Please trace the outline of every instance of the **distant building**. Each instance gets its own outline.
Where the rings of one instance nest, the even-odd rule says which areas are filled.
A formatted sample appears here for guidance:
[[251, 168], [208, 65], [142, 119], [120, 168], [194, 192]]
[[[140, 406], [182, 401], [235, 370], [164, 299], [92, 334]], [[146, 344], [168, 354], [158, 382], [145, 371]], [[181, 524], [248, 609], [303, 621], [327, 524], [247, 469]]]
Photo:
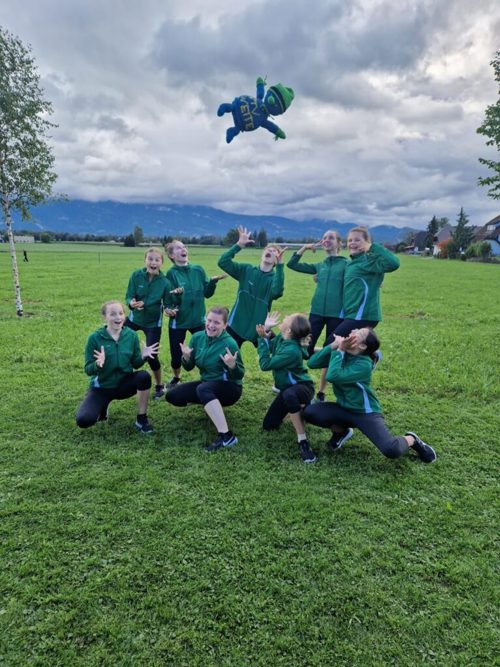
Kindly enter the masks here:
[[480, 242], [484, 241], [488, 242], [491, 248], [493, 256], [500, 256], [500, 215], [498, 215], [483, 226], [479, 228], [475, 235], [474, 240], [476, 242]]
[[14, 235], [14, 242], [17, 243], [33, 243], [36, 241], [35, 240], [34, 236], [24, 235]]

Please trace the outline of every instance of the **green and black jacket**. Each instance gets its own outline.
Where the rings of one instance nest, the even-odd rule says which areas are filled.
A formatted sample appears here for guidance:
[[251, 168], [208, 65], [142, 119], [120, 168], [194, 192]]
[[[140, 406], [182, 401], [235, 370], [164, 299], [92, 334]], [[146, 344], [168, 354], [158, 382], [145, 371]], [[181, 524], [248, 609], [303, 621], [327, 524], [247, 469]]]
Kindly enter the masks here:
[[284, 339], [281, 334], [270, 339], [259, 337], [258, 346], [259, 363], [261, 370], [266, 371], [270, 370], [273, 372], [274, 384], [278, 389], [283, 390], [298, 383], [313, 382], [304, 365], [304, 352], [299, 341], [290, 339]]
[[332, 385], [338, 404], [342, 407], [353, 412], [367, 414], [375, 412], [381, 412], [381, 407], [371, 386], [371, 379], [373, 367], [373, 363], [370, 357], [366, 355], [354, 355], [334, 350], [328, 345], [321, 350], [312, 355], [308, 362], [308, 366], [313, 369], [320, 368], [328, 368], [326, 378]]
[[[185, 361], [184, 357], [181, 358], [183, 368], [188, 371], [193, 369], [196, 365], [200, 372], [200, 377], [202, 381], [215, 381], [219, 380], [236, 382], [235, 383], [241, 385], [245, 370], [239, 349], [235, 340], [224, 330], [220, 336], [214, 337], [208, 336], [205, 331], [199, 331], [191, 337], [189, 345], [193, 349], [189, 361]], [[231, 369], [225, 365], [221, 358], [226, 352], [226, 347], [233, 354], [238, 351], [235, 368]]]
[[257, 342], [256, 324], [264, 324], [271, 307], [272, 301], [279, 298], [283, 295], [284, 287], [284, 264], [278, 264], [272, 271], [264, 272], [257, 266], [246, 263], [233, 262], [233, 257], [242, 250], [236, 243], [219, 258], [218, 266], [224, 271], [239, 282], [236, 301], [231, 310], [227, 324], [243, 339], [253, 342]]
[[[119, 339], [115, 341], [105, 326], [92, 333], [88, 338], [85, 350], [85, 362], [84, 367], [85, 373], [91, 377], [90, 388], [112, 389], [118, 386], [122, 379], [144, 364], [142, 356], [138, 337], [135, 331], [127, 327], [122, 328]], [[94, 357], [94, 351], [101, 351], [101, 347], [104, 347], [105, 357], [104, 367], [99, 368]]]
[[302, 256], [296, 251], [287, 263], [287, 267], [295, 271], [313, 275], [317, 275], [317, 282], [316, 287], [311, 304], [310, 313], [323, 317], [334, 317], [339, 318], [343, 317], [343, 302], [344, 274], [347, 262], [346, 257], [336, 256], [329, 256], [321, 262], [315, 263], [307, 263], [301, 261]]
[[392, 272], [398, 269], [400, 265], [399, 258], [381, 245], [373, 243], [368, 252], [352, 257], [346, 266], [344, 280], [343, 306], [344, 310], [343, 317], [347, 319], [381, 321], [380, 297], [379, 292], [385, 273]]
[[207, 278], [205, 270], [199, 265], [193, 265], [189, 264], [185, 266], [173, 265], [166, 274], [174, 288], [182, 287], [184, 290], [178, 312], [176, 318], [170, 318], [169, 327], [176, 329], [192, 329], [203, 325], [205, 321], [206, 308], [205, 307], [205, 299], [211, 297], [215, 292], [217, 282]]
[[[170, 292], [173, 288], [169, 280], [161, 272], [157, 275], [149, 276], [146, 267], [133, 272], [129, 280], [125, 300], [130, 309], [128, 319], [135, 324], [144, 328], [153, 328], [162, 326], [163, 314], [164, 307], [172, 307], [180, 302], [181, 295], [171, 295]], [[139, 310], [130, 308], [130, 301], [134, 299], [144, 301], [144, 308]]]

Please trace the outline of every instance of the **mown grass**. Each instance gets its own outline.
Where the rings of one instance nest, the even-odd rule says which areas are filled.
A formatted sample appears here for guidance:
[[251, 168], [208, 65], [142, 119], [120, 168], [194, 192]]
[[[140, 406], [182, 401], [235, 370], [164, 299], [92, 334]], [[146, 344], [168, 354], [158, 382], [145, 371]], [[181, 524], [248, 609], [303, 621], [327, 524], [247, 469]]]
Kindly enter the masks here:
[[[156, 434], [148, 440], [133, 431], [134, 400], [112, 403], [110, 422], [80, 432], [73, 417], [88, 384], [82, 369], [84, 340], [98, 325], [101, 301], [123, 297], [130, 272], [142, 264], [142, 252], [135, 249], [54, 244], [28, 247], [30, 262], [20, 264], [26, 318], [15, 318], [8, 250], [0, 247], [0, 301], [2, 401], [0, 507], [0, 665], [212, 666], [493, 665], [497, 646], [498, 563], [496, 482], [499, 423], [498, 390], [499, 271], [497, 266], [402, 257], [401, 270], [387, 277], [382, 291], [384, 321], [379, 327], [384, 357], [376, 372], [375, 384], [389, 423], [396, 433], [411, 428], [435, 446], [439, 459], [429, 467], [410, 457], [395, 461], [386, 460], [359, 433], [335, 456], [324, 451], [325, 433], [311, 426], [310, 438], [320, 457], [315, 465], [306, 467], [299, 461], [290, 423], [275, 434], [263, 434], [259, 424], [271, 399], [272, 376], [259, 372], [254, 349], [243, 347], [247, 373], [243, 399], [227, 413], [240, 442], [234, 449], [207, 456], [202, 448], [213, 436], [212, 426], [198, 407], [177, 410], [163, 402], [149, 407]], [[276, 304], [283, 313], [307, 310], [313, 286], [308, 277], [286, 270], [286, 295]], [[219, 248], [191, 248], [191, 259], [215, 274]], [[222, 281], [211, 301], [231, 305], [235, 292], [234, 280]], [[246, 249], [239, 259], [258, 262], [258, 251]], [[168, 360], [166, 336], [161, 355]]]

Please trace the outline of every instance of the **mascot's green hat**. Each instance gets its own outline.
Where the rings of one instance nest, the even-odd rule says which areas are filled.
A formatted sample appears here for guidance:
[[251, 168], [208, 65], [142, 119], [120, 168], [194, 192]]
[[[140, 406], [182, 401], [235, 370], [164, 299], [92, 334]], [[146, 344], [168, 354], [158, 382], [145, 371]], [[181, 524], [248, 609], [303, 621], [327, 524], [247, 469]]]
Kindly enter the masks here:
[[290, 106], [294, 98], [294, 92], [292, 88], [286, 87], [279, 83], [269, 87], [268, 92], [273, 92], [279, 103], [282, 108], [281, 113], [284, 113], [286, 109]]

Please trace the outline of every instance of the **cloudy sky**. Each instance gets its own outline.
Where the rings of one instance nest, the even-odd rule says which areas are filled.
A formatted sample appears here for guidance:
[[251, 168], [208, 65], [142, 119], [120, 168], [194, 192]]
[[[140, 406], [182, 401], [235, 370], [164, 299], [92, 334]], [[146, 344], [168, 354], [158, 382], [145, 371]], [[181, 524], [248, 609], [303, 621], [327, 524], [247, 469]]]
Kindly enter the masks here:
[[[476, 130], [483, 120], [485, 107], [499, 98], [490, 63], [500, 45], [500, 2], [496, 0], [247, 0], [140, 0], [22, 0], [1, 0], [0, 24], [31, 45], [47, 98], [54, 106], [53, 142], [59, 191], [80, 199], [205, 204], [240, 213], [287, 216], [298, 219], [314, 217], [356, 223], [424, 227], [434, 214], [455, 220], [462, 205], [473, 224], [482, 224], [499, 213], [498, 206], [477, 183], [478, 176], [487, 174], [476, 158], [494, 156]], [[295, 100], [286, 113], [275, 120], [288, 136], [279, 142], [263, 129], [238, 136], [229, 146], [224, 141], [232, 117], [217, 118], [217, 106], [241, 94], [255, 95], [255, 78], [260, 75], [295, 89]]]

